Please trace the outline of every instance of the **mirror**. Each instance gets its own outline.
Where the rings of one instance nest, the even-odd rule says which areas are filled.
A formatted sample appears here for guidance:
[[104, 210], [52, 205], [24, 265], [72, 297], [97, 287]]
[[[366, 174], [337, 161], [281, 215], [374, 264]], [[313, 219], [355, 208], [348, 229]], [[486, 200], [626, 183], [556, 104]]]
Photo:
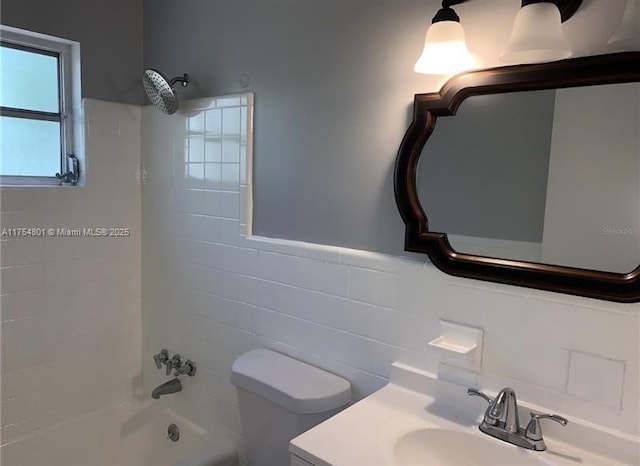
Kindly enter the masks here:
[[453, 249], [463, 253], [623, 273], [632, 272], [640, 262], [640, 82], [475, 96], [464, 101], [454, 118], [442, 118], [422, 151], [417, 177], [418, 197], [429, 218], [430, 229], [446, 233]]
[[467, 73], [452, 78], [439, 93], [416, 95], [413, 122], [404, 138], [396, 163], [396, 201], [406, 226], [405, 250], [428, 253], [436, 266], [451, 274], [624, 302], [640, 302], [640, 52], [626, 53], [574, 59], [542, 65], [522, 65]]

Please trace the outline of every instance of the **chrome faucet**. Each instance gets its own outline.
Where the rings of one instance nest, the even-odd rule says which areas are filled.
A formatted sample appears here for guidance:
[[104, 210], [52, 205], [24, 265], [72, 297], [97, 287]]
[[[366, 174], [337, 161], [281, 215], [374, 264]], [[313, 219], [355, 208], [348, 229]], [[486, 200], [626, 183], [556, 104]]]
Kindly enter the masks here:
[[511, 388], [503, 388], [494, 399], [475, 389], [469, 388], [466, 393], [471, 396], [478, 396], [486, 400], [489, 404], [479, 428], [483, 433], [520, 447], [537, 451], [543, 451], [547, 448], [543, 439], [539, 419], [550, 419], [559, 423], [564, 426], [568, 425], [568, 420], [560, 416], [551, 414], [540, 414], [530, 413], [531, 420], [525, 429], [520, 426], [517, 401], [515, 391]]
[[194, 376], [196, 372], [196, 364], [190, 360], [183, 360], [179, 354], [175, 354], [170, 358], [168, 350], [162, 349], [161, 351], [153, 356], [154, 361], [157, 368], [160, 369], [165, 365], [165, 371], [166, 375], [171, 375], [171, 371], [175, 370], [174, 376], [185, 375]]
[[153, 390], [151, 395], [153, 399], [158, 399], [162, 396], [182, 391], [182, 383], [177, 377], [164, 383], [158, 386]]

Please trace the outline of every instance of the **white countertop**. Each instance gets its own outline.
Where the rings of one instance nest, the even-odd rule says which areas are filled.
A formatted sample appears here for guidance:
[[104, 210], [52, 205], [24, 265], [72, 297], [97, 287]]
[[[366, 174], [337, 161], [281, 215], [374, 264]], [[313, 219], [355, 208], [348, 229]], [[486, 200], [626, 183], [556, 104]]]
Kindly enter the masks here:
[[[468, 397], [464, 387], [440, 380], [430, 374], [399, 364], [394, 364], [390, 383], [380, 390], [291, 441], [290, 448], [291, 453], [317, 466], [393, 466], [393, 443], [401, 434], [417, 429], [433, 427], [467, 432], [515, 450], [509, 454], [534, 455], [545, 464], [563, 466], [592, 466], [640, 465], [640, 442], [637, 438], [609, 431], [572, 418], [566, 428], [554, 428], [546, 423], [545, 441], [548, 448], [543, 452], [535, 452], [507, 444], [484, 434], [477, 429], [487, 404], [476, 397]], [[530, 404], [519, 402], [522, 412], [520, 417], [528, 421]]]

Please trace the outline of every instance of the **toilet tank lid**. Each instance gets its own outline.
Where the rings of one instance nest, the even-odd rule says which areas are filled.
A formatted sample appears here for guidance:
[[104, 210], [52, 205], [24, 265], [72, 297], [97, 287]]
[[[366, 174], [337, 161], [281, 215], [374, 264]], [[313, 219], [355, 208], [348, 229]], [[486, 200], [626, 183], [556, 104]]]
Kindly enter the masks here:
[[232, 367], [231, 382], [237, 386], [261, 396], [277, 404], [291, 412], [299, 414], [311, 414], [329, 411], [348, 404], [351, 400], [351, 386], [350, 382], [340, 377], [282, 354], [266, 349], [257, 349], [244, 354], [235, 360]]

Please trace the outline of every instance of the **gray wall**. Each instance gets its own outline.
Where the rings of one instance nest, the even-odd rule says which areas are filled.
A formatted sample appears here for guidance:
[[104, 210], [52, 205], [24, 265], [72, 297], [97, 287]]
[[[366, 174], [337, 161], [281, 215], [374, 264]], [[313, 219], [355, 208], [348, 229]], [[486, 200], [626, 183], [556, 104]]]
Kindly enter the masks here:
[[455, 117], [442, 117], [437, 120], [435, 130], [423, 149], [418, 172], [418, 190], [423, 208], [428, 216], [430, 230], [468, 236], [542, 243], [548, 172], [554, 111], [555, 90], [470, 97], [462, 104]]
[[[436, 2], [426, 3], [384, 0], [348, 1], [343, 0], [263, 1], [145, 0], [145, 66], [158, 68], [170, 76], [189, 71], [194, 82], [182, 95], [187, 98], [250, 90], [256, 92], [255, 153], [254, 234], [381, 251], [401, 252], [403, 246], [404, 228], [394, 203], [392, 173], [396, 152], [409, 120], [409, 111], [414, 93], [424, 89], [425, 78], [410, 71], [421, 48], [426, 26], [436, 7]], [[249, 86], [244, 90], [239, 81], [248, 76]]]
[[82, 96], [112, 101], [139, 104], [143, 102], [143, 92], [141, 82], [143, 58], [143, 0], [1, 0], [0, 5], [0, 21], [4, 24], [81, 42], [82, 76]]

